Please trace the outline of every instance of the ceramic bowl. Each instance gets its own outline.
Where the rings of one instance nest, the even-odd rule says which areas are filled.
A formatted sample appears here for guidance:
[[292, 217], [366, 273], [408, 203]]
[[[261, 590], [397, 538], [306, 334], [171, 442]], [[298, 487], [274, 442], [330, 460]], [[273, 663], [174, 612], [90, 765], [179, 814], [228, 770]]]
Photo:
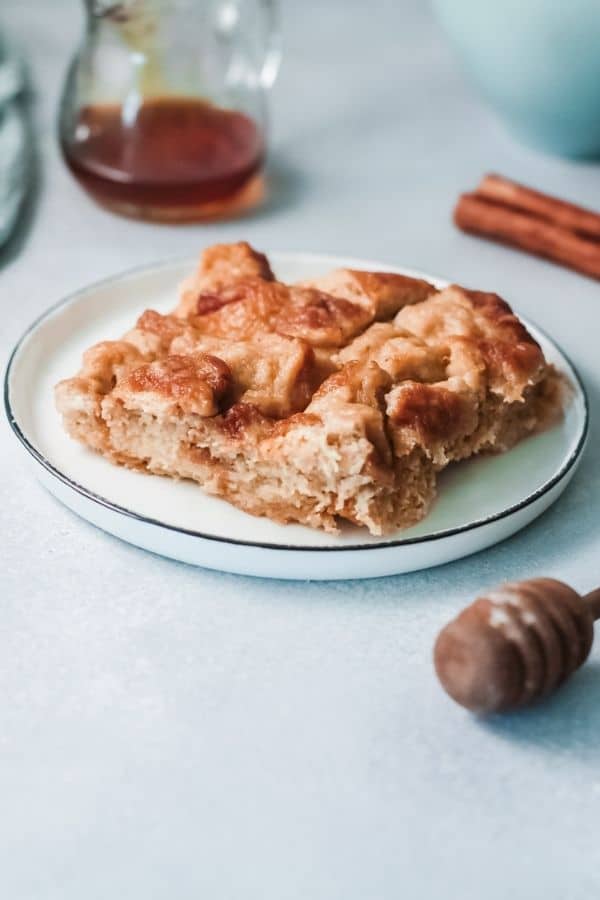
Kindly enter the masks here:
[[438, 18], [459, 54], [467, 72], [484, 97], [522, 140], [545, 151], [569, 157], [600, 157], [600, 3], [596, 0], [570, 0], [560, 3], [547, 0], [504, 0], [494, 3], [477, 0], [433, 0]]

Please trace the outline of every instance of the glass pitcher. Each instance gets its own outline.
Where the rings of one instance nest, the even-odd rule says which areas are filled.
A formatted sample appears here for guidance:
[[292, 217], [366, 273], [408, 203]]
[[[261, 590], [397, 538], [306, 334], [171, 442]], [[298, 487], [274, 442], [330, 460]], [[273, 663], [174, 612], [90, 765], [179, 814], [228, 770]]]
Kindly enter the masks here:
[[276, 0], [124, 0], [118, 3], [105, 0], [85, 0], [87, 19], [84, 40], [68, 72], [61, 105], [59, 128], [63, 156], [78, 181], [98, 203], [116, 212], [138, 218], [172, 222], [212, 220], [237, 214], [260, 202], [264, 188], [263, 170], [266, 146], [266, 93], [276, 77], [279, 60]]

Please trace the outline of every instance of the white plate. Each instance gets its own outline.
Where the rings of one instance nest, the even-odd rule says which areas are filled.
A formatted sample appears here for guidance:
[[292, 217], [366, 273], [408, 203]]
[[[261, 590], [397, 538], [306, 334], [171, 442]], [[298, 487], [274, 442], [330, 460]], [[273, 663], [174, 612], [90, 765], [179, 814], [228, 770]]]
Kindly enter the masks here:
[[[72, 510], [104, 530], [148, 550], [193, 564], [241, 574], [296, 579], [345, 579], [396, 574], [434, 566], [478, 551], [511, 535], [544, 511], [564, 491], [578, 464], [586, 439], [588, 415], [586, 396], [579, 377], [560, 349], [534, 326], [526, 323], [549, 359], [569, 376], [575, 390], [563, 421], [548, 432], [525, 440], [507, 454], [473, 459], [450, 467], [439, 478], [439, 495], [429, 516], [415, 527], [384, 539], [371, 537], [362, 529], [348, 527], [340, 537], [296, 525], [281, 525], [243, 513], [222, 500], [205, 495], [197, 485], [144, 474], [117, 467], [68, 438], [53, 405], [53, 385], [78, 370], [82, 352], [95, 341], [119, 338], [146, 307], [165, 312], [174, 307], [178, 282], [194, 267], [195, 259], [161, 264], [123, 274], [82, 290], [54, 306], [32, 325], [14, 349], [5, 378], [5, 405], [10, 424], [29, 455], [43, 484]], [[281, 280], [308, 278], [339, 266], [396, 271], [444, 283], [425, 275], [372, 262], [312, 255], [275, 253], [270, 257]]]

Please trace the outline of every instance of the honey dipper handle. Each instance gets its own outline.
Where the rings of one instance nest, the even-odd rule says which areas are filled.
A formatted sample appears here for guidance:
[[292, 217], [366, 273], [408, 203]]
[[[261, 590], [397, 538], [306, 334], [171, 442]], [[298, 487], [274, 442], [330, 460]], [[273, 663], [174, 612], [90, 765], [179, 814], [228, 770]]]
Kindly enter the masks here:
[[590, 592], [582, 598], [583, 600], [591, 611], [595, 620], [600, 619], [600, 587]]

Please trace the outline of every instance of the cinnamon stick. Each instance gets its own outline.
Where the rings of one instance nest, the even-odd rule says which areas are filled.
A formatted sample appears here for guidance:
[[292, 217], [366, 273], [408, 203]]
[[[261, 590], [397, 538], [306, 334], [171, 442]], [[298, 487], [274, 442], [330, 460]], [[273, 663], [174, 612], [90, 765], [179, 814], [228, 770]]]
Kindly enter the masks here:
[[483, 198], [531, 213], [540, 218], [573, 231], [600, 239], [600, 215], [590, 210], [545, 194], [496, 174], [488, 174], [483, 177], [475, 193]]
[[460, 197], [454, 212], [454, 220], [457, 226], [465, 231], [504, 242], [520, 249], [557, 262], [594, 278], [600, 279], [600, 242], [585, 239], [564, 227], [534, 216], [531, 212], [524, 212], [499, 203], [495, 203], [477, 193], [466, 193]]

